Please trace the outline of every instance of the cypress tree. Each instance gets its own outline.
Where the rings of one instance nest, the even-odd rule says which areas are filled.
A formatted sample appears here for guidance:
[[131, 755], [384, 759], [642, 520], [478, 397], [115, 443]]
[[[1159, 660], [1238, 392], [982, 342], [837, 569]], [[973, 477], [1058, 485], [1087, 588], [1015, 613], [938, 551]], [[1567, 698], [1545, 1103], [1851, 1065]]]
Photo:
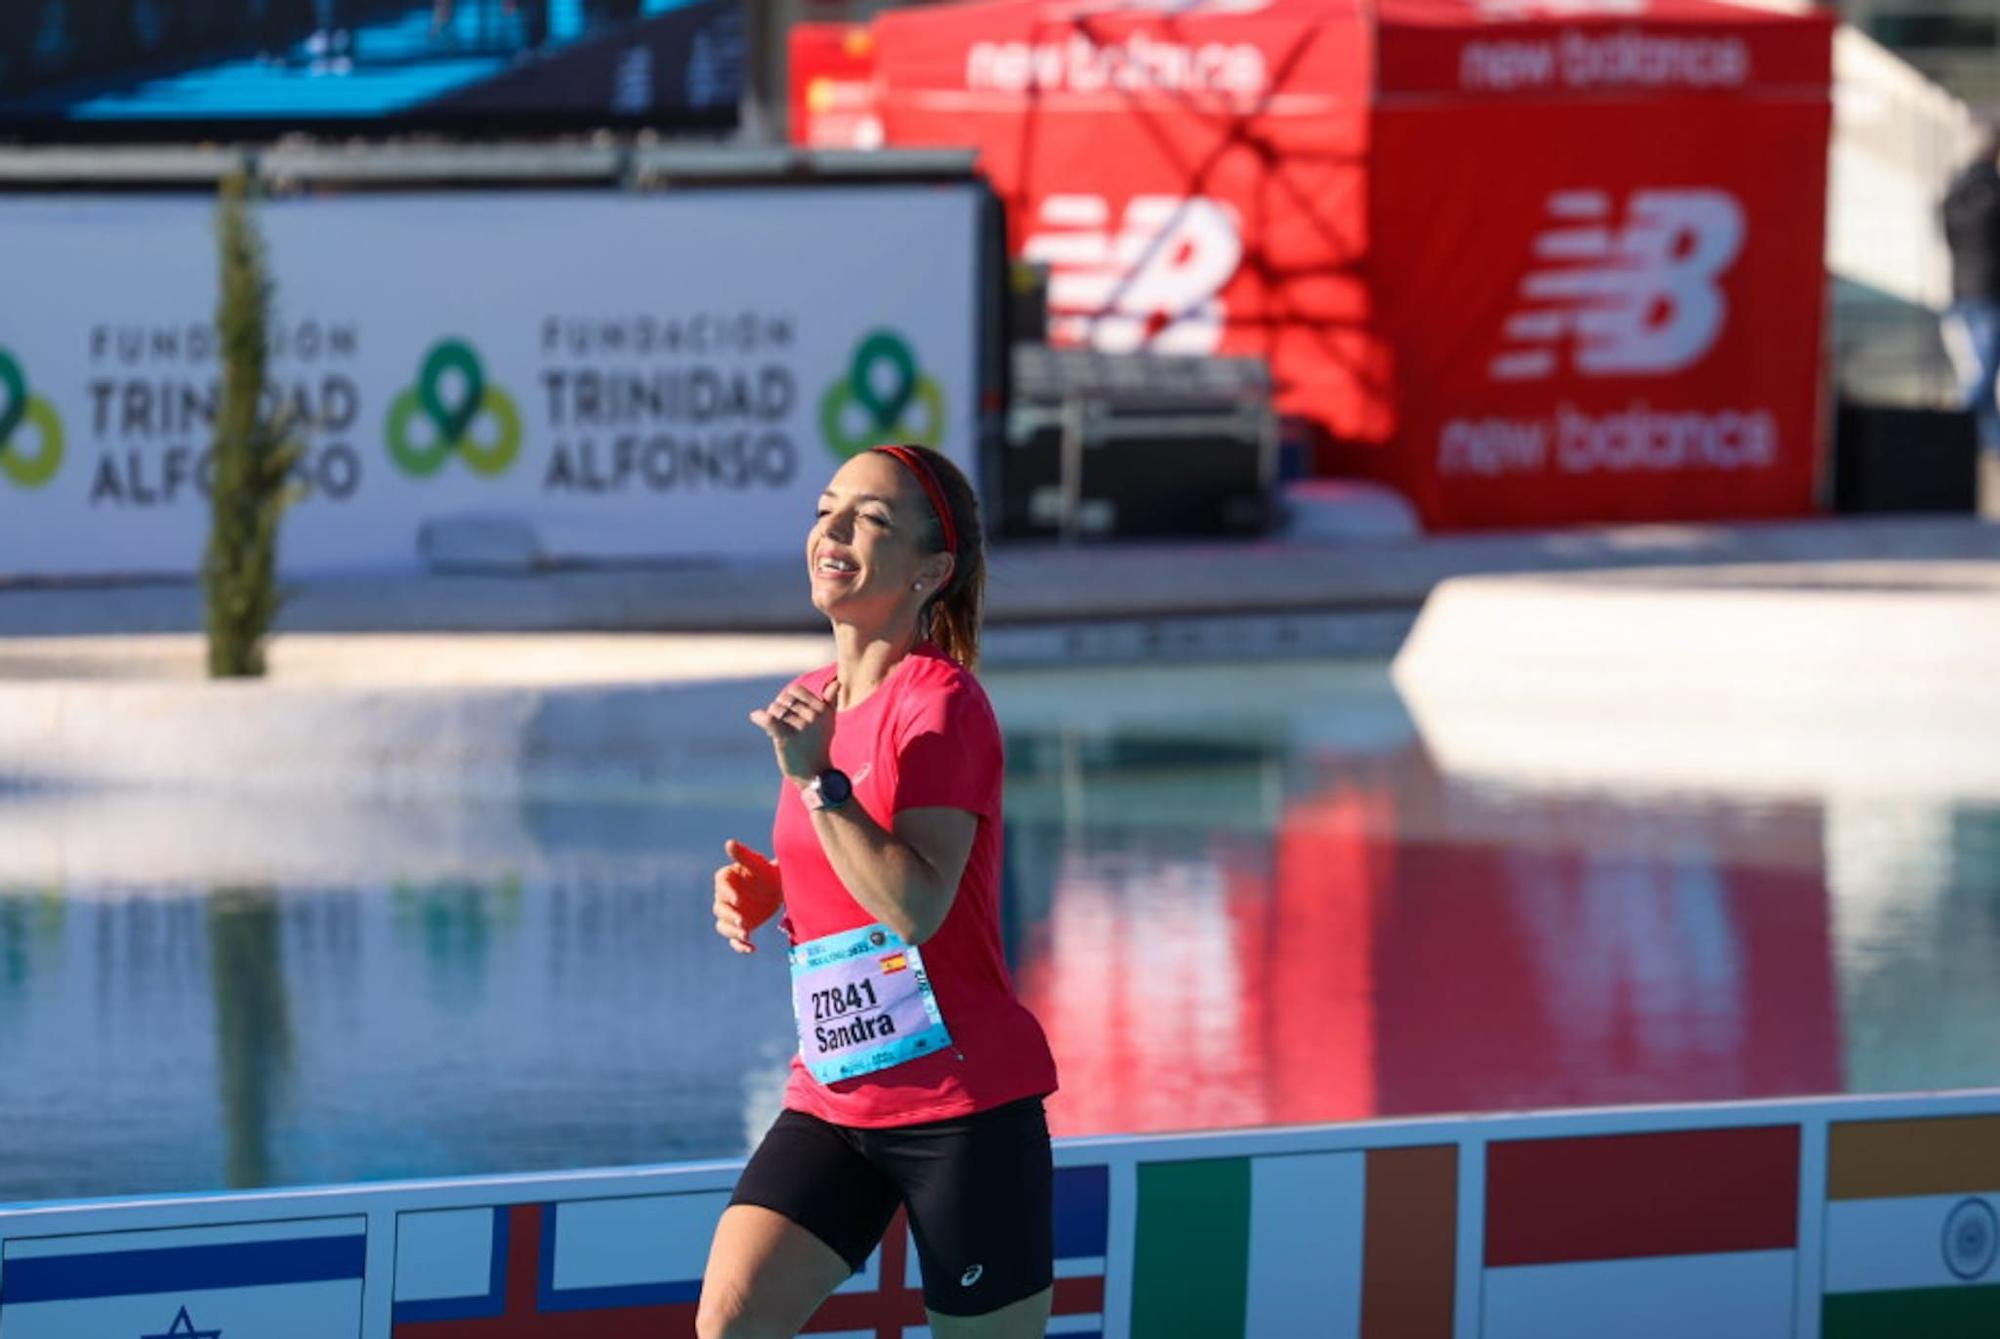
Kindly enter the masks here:
[[217, 324], [223, 363], [222, 387], [215, 425], [210, 533], [202, 564], [209, 677], [261, 676], [265, 669], [264, 641], [284, 600], [275, 573], [281, 517], [298, 492], [291, 475], [303, 447], [294, 437], [292, 416], [267, 404], [268, 325], [272, 291], [264, 245], [250, 210], [251, 187], [247, 173], [237, 171], [223, 180], [216, 222], [221, 263]]

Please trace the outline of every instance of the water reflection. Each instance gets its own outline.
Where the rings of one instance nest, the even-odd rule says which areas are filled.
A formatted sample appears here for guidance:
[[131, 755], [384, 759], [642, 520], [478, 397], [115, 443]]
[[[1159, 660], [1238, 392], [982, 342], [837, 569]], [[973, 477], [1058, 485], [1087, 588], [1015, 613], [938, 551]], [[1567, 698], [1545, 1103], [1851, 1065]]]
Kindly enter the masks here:
[[1816, 821], [1802, 810], [1764, 812], [1746, 832], [1726, 814], [1453, 792], [1414, 751], [1321, 779], [1287, 798], [1268, 838], [1237, 830], [1098, 828], [1063, 846], [1045, 947], [1023, 965], [1022, 985], [1054, 1032], [1069, 1088], [1056, 1110], [1064, 1130], [1163, 1129], [1637, 1101], [1690, 1100], [1840, 1091], [1842, 1068]]
[[0, 890], [0, 1013], [22, 998], [38, 961], [60, 947], [68, 904], [59, 886], [36, 889]]
[[1827, 806], [1827, 867], [1836, 896], [1836, 969], [1854, 1088], [1875, 1091], [1992, 1085], [2000, 1064], [2000, 861], [2000, 805], [1975, 807], [1871, 801], [1834, 801]]
[[447, 1010], [478, 1009], [487, 997], [487, 970], [493, 955], [495, 937], [510, 935], [519, 930], [522, 892], [518, 878], [508, 874], [489, 886], [460, 878], [419, 883], [399, 882], [390, 889], [392, 913], [401, 941], [419, 946], [426, 971], [422, 974], [434, 1006]]
[[[1478, 1110], [1982, 1085], [2000, 1081], [2000, 807], [1991, 796], [1681, 785], [1668, 792], [1506, 774], [1491, 764], [1447, 771], [1375, 664], [996, 674], [989, 680], [1009, 732], [1006, 940], [1023, 990], [1050, 1028], [1065, 1078], [1051, 1116], [1065, 1134], [1184, 1129]], [[717, 739], [688, 741], [701, 776], [633, 792], [488, 805], [442, 800], [259, 802], [186, 796], [16, 797], [0, 804], [0, 1073], [0, 1199], [652, 1162], [740, 1153], [774, 1111], [791, 1041], [782, 958], [721, 953], [707, 927], [708, 878], [725, 835], [765, 844], [773, 792], [766, 755], [734, 747], [734, 721], [717, 720]]]
[[215, 890], [207, 905], [208, 945], [213, 995], [221, 1112], [225, 1139], [224, 1184], [230, 1187], [258, 1187], [274, 1180], [270, 1146], [274, 1104], [281, 1099], [291, 1066], [292, 1047], [277, 891], [267, 888]]

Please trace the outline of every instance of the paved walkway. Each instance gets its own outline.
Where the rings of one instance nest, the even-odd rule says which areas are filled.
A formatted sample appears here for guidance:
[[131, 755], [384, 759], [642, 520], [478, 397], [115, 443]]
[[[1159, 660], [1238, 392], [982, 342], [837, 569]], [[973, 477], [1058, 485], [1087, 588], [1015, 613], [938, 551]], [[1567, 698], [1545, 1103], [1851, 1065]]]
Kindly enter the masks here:
[[[1284, 614], [1370, 618], [1393, 647], [1433, 587], [1452, 576], [1696, 565], [1888, 563], [1908, 572], [1917, 564], [2000, 565], [2000, 525], [1965, 519], [1895, 518], [1730, 525], [1613, 527], [1539, 533], [1448, 536], [1401, 542], [1336, 544], [1291, 542], [1001, 546], [993, 552], [988, 621], [995, 629]], [[562, 570], [526, 575], [406, 575], [330, 578], [299, 582], [279, 626], [289, 632], [819, 632], [825, 624], [808, 603], [800, 562], [786, 561]], [[202, 624], [199, 592], [193, 581], [129, 583], [10, 583], [0, 578], [0, 638], [197, 632]]]

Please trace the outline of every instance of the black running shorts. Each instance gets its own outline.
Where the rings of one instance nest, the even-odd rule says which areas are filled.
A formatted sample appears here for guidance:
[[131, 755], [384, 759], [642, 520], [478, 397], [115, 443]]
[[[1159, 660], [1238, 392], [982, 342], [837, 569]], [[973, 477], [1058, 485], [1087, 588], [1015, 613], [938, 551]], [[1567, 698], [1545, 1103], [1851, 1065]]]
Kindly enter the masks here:
[[813, 1233], [858, 1271], [862, 1268], [900, 1205], [906, 1205], [918, 1255], [926, 1307], [942, 1315], [973, 1316], [986, 1314], [1051, 1287], [1053, 1274], [1052, 1157], [1042, 1099], [1030, 1098], [964, 1118], [886, 1129], [867, 1129], [836, 1125], [788, 1108], [781, 1114], [747, 1164], [730, 1202], [768, 1208]]

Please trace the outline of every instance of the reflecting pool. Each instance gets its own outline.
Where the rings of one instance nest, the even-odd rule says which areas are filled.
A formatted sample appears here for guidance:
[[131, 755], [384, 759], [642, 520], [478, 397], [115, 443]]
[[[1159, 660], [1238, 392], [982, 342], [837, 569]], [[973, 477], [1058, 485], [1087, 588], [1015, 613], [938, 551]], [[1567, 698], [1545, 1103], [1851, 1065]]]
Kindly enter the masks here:
[[[1379, 662], [1297, 663], [995, 672], [986, 676], [1008, 734], [1007, 941], [1021, 990], [1050, 1030], [1064, 1079], [1050, 1112], [1060, 1134], [1177, 1130], [1472, 1111], [1978, 1086], [2000, 1083], [2000, 794], [1979, 781], [1892, 785], [1648, 768], [1609, 740], [1617, 769], [1537, 769], [1530, 744], [1464, 762], [1463, 722], [1411, 710]], [[766, 846], [776, 782], [763, 738], [737, 716], [690, 745], [694, 774], [662, 787], [475, 803], [438, 796], [5, 795], [0, 810], [0, 1201], [655, 1162], [741, 1154], [775, 1112], [791, 1044], [782, 954], [732, 955], [709, 932], [709, 880], [726, 836]], [[768, 697], [772, 681], [743, 681], [744, 710]]]

